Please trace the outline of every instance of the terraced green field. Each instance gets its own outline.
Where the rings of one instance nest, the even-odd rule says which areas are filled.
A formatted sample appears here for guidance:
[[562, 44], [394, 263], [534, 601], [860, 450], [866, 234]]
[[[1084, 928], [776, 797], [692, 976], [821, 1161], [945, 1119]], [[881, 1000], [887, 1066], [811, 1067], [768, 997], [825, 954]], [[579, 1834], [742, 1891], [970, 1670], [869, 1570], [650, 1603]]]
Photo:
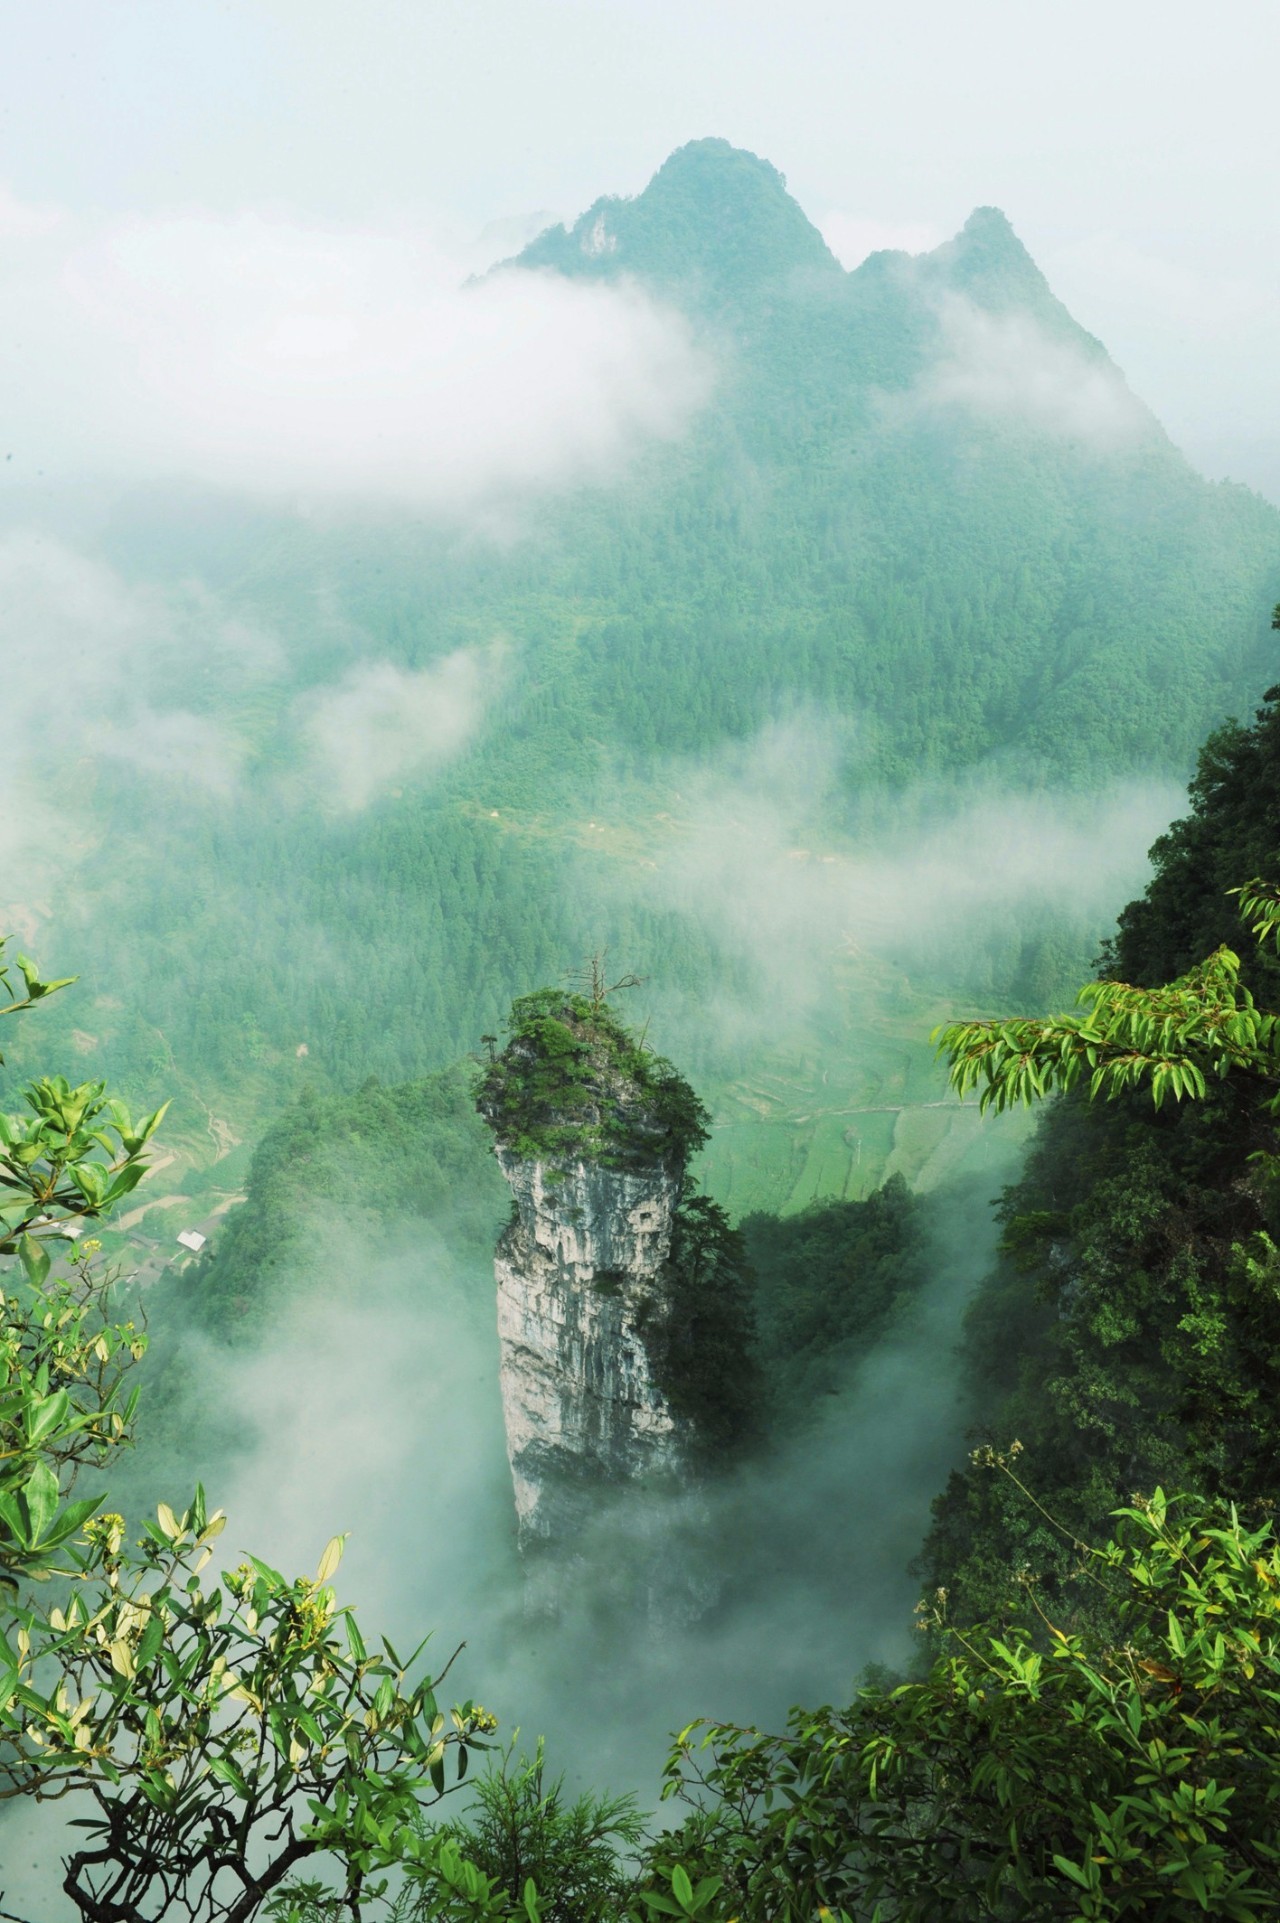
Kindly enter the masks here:
[[974, 1099], [962, 1105], [950, 1093], [928, 1036], [950, 1010], [911, 990], [904, 977], [862, 955], [839, 971], [839, 1007], [846, 1019], [823, 1022], [824, 1033], [795, 1038], [788, 1048], [779, 1047], [750, 1075], [708, 1092], [714, 1123], [711, 1141], [699, 1160], [698, 1179], [736, 1217], [758, 1209], [787, 1215], [821, 1199], [863, 1199], [891, 1175], [901, 1174], [915, 1190], [926, 1191], [953, 1177], [1003, 1162], [1012, 1133], [1026, 1133], [1027, 1117], [981, 1118]]

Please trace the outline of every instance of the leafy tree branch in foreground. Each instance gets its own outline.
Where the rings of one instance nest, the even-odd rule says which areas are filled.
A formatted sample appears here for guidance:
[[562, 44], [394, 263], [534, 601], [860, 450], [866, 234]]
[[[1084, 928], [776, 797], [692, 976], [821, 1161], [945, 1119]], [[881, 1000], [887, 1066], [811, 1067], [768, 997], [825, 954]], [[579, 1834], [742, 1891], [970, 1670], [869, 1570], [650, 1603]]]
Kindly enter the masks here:
[[[1280, 1016], [1260, 1009], [1241, 978], [1240, 957], [1222, 945], [1205, 960], [1165, 987], [1145, 988], [1103, 980], [1084, 985], [1077, 999], [1087, 1012], [1039, 1018], [990, 1019], [950, 1024], [933, 1031], [939, 1053], [950, 1057], [949, 1083], [961, 1097], [978, 1088], [981, 1108], [999, 1111], [1084, 1085], [1089, 1096], [1110, 1099], [1137, 1088], [1147, 1088], [1158, 1108], [1169, 1098], [1204, 1097], [1209, 1083], [1239, 1071], [1280, 1087]], [[1239, 890], [1241, 911], [1259, 942], [1280, 944], [1280, 889], [1256, 879]], [[1270, 1106], [1280, 1109], [1280, 1092]]]
[[[1221, 1516], [1159, 1492], [1119, 1512], [1117, 1532], [1099, 1548], [1079, 1547], [1081, 1579], [1106, 1590], [1116, 1633], [1105, 1638], [1065, 1630], [1043, 1617], [1038, 1637], [1026, 1628], [953, 1630], [945, 1623], [945, 1592], [929, 1605], [944, 1650], [924, 1681], [864, 1689], [847, 1710], [796, 1711], [782, 1737], [724, 1725], [693, 1724], [676, 1740], [664, 1793], [693, 1805], [682, 1827], [662, 1839], [664, 1860], [720, 1876], [724, 1893], [715, 1916], [757, 1923], [799, 1923], [823, 1914], [906, 1923], [1011, 1923], [1124, 1919], [1177, 1923], [1199, 1914], [1252, 1923], [1280, 1914], [1280, 1814], [1275, 1795], [1276, 1722], [1280, 1711], [1280, 1548], [1270, 1526], [1247, 1531], [1232, 1512]], [[1016, 1450], [988, 1465], [1009, 1475]]]
[[[247, 1923], [312, 1858], [338, 1880], [330, 1899], [350, 1918], [381, 1898], [389, 1865], [409, 1880], [466, 1870], [413, 1821], [460, 1780], [494, 1720], [470, 1701], [442, 1711], [435, 1693], [446, 1674], [421, 1674], [421, 1648], [405, 1662], [386, 1641], [372, 1651], [331, 1587], [343, 1540], [331, 1540], [314, 1575], [291, 1580], [255, 1557], [205, 1582], [225, 1518], [207, 1509], [201, 1489], [182, 1515], [163, 1502], [135, 1545], [101, 1493], [69, 1499], [78, 1471], [103, 1468], [130, 1437], [137, 1392], [124, 1396], [123, 1379], [146, 1345], [134, 1323], [113, 1321], [108, 1288], [93, 1273], [94, 1244], [73, 1242], [82, 1221], [105, 1213], [145, 1172], [144, 1150], [164, 1110], [137, 1126], [98, 1083], [75, 1089], [55, 1077], [26, 1088], [27, 1117], [0, 1117], [0, 1188], [6, 1195], [0, 1256], [15, 1257], [0, 1295], [0, 1575], [11, 1598], [0, 1621], [0, 1799], [86, 1797], [93, 1810], [66, 1862], [63, 1888], [87, 1923], [157, 1923], [175, 1915], [204, 1923]], [[0, 965], [12, 1017], [67, 983], [46, 983], [24, 959], [20, 995]], [[69, 1272], [54, 1269], [56, 1251], [72, 1248]]]

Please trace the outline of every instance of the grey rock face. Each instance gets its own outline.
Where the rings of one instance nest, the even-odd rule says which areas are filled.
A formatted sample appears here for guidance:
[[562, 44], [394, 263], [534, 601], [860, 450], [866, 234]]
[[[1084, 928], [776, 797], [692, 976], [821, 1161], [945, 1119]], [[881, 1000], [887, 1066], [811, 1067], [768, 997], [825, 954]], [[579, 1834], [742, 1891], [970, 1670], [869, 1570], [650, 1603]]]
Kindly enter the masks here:
[[665, 1314], [663, 1279], [679, 1188], [678, 1175], [665, 1165], [623, 1173], [580, 1161], [562, 1169], [521, 1159], [499, 1146], [498, 1159], [515, 1201], [515, 1218], [499, 1240], [495, 1256], [503, 1402], [521, 1548], [569, 1542], [606, 1487], [671, 1482], [683, 1470], [684, 1452], [670, 1408], [654, 1381], [644, 1336]]

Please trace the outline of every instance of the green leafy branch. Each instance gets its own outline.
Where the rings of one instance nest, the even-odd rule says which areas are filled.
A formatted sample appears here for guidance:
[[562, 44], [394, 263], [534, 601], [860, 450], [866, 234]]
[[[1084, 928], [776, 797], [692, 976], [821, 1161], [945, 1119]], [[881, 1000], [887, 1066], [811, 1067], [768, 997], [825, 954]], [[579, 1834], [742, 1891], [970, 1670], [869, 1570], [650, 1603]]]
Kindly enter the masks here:
[[147, 1336], [133, 1321], [119, 1323], [108, 1316], [110, 1284], [93, 1273], [96, 1242], [77, 1246], [69, 1276], [35, 1281], [19, 1272], [0, 1296], [0, 1587], [13, 1589], [20, 1577], [43, 1577], [102, 1497], [66, 1502], [78, 1468], [99, 1465], [128, 1438], [138, 1398], [137, 1387], [125, 1393], [125, 1377], [146, 1350]]
[[[72, 984], [77, 978], [73, 977], [47, 981], [41, 978], [35, 964], [19, 953], [13, 962], [6, 961], [4, 953], [10, 938], [0, 936], [0, 993], [12, 997], [6, 1005], [0, 1007], [0, 1016], [17, 1014], [61, 989]], [[13, 977], [15, 969], [22, 979], [23, 987], [21, 991], [16, 990]], [[0, 1053], [0, 1063], [5, 1058]]]
[[67, 1241], [66, 1224], [84, 1218], [97, 1218], [113, 1208], [135, 1188], [149, 1167], [143, 1152], [167, 1110], [168, 1102], [135, 1124], [123, 1102], [107, 1095], [104, 1082], [92, 1082], [73, 1087], [62, 1077], [43, 1077], [23, 1091], [30, 1115], [0, 1115], [0, 1255], [19, 1253], [34, 1280], [43, 1281], [51, 1261], [42, 1243]]
[[73, 1585], [64, 1609], [17, 1611], [0, 1647], [0, 1795], [90, 1793], [99, 1813], [81, 1826], [88, 1836], [68, 1857], [64, 1887], [86, 1918], [126, 1922], [162, 1913], [243, 1923], [302, 1861], [320, 1852], [336, 1853], [344, 1865], [348, 1905], [395, 1859], [414, 1812], [463, 1779], [471, 1753], [495, 1725], [486, 1711], [469, 1702], [443, 1710], [436, 1693], [446, 1674], [417, 1676], [422, 1648], [403, 1660], [387, 1640], [369, 1650], [351, 1609], [339, 1607], [331, 1584], [344, 1544], [333, 1538], [312, 1577], [291, 1580], [252, 1555], [209, 1588], [201, 1580], [226, 1521], [198, 1491], [184, 1515], [162, 1503], [135, 1550], [125, 1545], [123, 1519], [107, 1514], [89, 1523], [65, 1570]]
[[[1170, 1099], [1203, 1098], [1210, 1082], [1239, 1071], [1272, 1084], [1280, 1081], [1280, 1016], [1260, 1009], [1240, 979], [1240, 958], [1224, 945], [1173, 983], [1150, 989], [1109, 981], [1090, 982], [1081, 989], [1076, 1001], [1087, 1012], [1039, 1018], [988, 1019], [943, 1025], [932, 1032], [939, 1056], [949, 1057], [949, 1084], [961, 1098], [978, 1088], [981, 1110], [1000, 1111], [1083, 1085], [1092, 1098], [1110, 1098], [1146, 1086], [1157, 1108]], [[1280, 938], [1280, 893], [1256, 882], [1241, 891], [1243, 912], [1254, 920], [1254, 933]]]
[[1047, 1646], [1019, 1626], [943, 1632], [943, 1650], [923, 1680], [862, 1690], [849, 1709], [796, 1711], [784, 1736], [723, 1724], [693, 1724], [676, 1738], [664, 1793], [691, 1804], [691, 1814], [665, 1840], [691, 1891], [704, 1870], [723, 1878], [724, 1913], [748, 1923], [794, 1923], [823, 1914], [892, 1915], [900, 1923], [973, 1922], [999, 1915], [1054, 1915], [1103, 1923], [1141, 1916], [1162, 1923], [1202, 1914], [1250, 1923], [1280, 1915], [1280, 1829], [1274, 1789], [1275, 1730], [1280, 1710], [1280, 1549], [1271, 1526], [1246, 1530], [1237, 1515], [1158, 1491], [1117, 1511], [1115, 1533], [1089, 1554], [1113, 1588], [1119, 1605], [1117, 1633], [1108, 1638], [1048, 1628]]
[[1228, 893], [1238, 896], [1241, 916], [1247, 921], [1254, 936], [1262, 944], [1272, 940], [1280, 950], [1280, 886], [1255, 877], [1250, 882]]
[[[135, 1123], [124, 1103], [108, 1095], [101, 1081], [74, 1086], [58, 1076], [38, 1079], [22, 1091], [29, 1115], [0, 1115], [0, 1256], [19, 1253], [33, 1281], [44, 1282], [52, 1260], [43, 1243], [68, 1241], [67, 1224], [103, 1215], [127, 1196], [147, 1172], [144, 1150], [166, 1112], [168, 1103]], [[20, 954], [12, 964], [3, 959], [7, 938], [0, 938], [0, 992], [11, 997], [0, 1009], [0, 1017], [19, 1014], [76, 981], [74, 977], [45, 981], [30, 958]], [[22, 991], [15, 989], [14, 969], [22, 978]]]
[[[27, 1114], [0, 1118], [0, 1256], [18, 1257], [0, 1295], [0, 1581], [12, 1597], [0, 1626], [0, 1798], [84, 1796], [97, 1812], [74, 1826], [83, 1838], [65, 1859], [64, 1889], [86, 1923], [152, 1923], [159, 1915], [203, 1923], [249, 1923], [312, 1856], [336, 1859], [343, 1882], [331, 1913], [358, 1916], [364, 1896], [378, 1897], [393, 1866], [407, 1873], [439, 1847], [414, 1829], [415, 1816], [461, 1780], [494, 1720], [471, 1702], [442, 1710], [436, 1693], [448, 1670], [421, 1675], [421, 1646], [405, 1662], [388, 1642], [369, 1650], [351, 1610], [339, 1608], [331, 1585], [343, 1542], [331, 1540], [313, 1577], [290, 1579], [252, 1555], [210, 1587], [204, 1578], [225, 1518], [208, 1512], [202, 1489], [181, 1517], [163, 1502], [136, 1545], [126, 1546], [124, 1519], [101, 1511], [103, 1497], [68, 1500], [78, 1468], [101, 1462], [128, 1439], [138, 1393], [122, 1394], [122, 1378], [146, 1347], [138, 1328], [108, 1317], [109, 1288], [92, 1268], [98, 1244], [68, 1234], [72, 1220], [105, 1214], [137, 1185], [163, 1108], [136, 1123], [100, 1082], [75, 1087], [55, 1076], [26, 1089]], [[15, 1014], [53, 991], [28, 963], [6, 1013]], [[26, 1580], [54, 1576], [60, 1585], [43, 1608], [23, 1592]], [[468, 1893], [478, 1874], [455, 1853], [438, 1861]], [[72, 1244], [68, 1274], [53, 1270], [49, 1243]]]

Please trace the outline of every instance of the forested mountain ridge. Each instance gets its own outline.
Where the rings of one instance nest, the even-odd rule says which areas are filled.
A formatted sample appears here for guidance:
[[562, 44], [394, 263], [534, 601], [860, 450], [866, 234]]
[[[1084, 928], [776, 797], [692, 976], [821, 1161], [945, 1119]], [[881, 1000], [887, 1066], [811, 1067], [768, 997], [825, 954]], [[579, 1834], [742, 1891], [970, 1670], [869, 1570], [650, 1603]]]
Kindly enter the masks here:
[[[664, 1039], [741, 1130], [776, 1119], [784, 1137], [739, 1156], [734, 1208], [867, 1192], [894, 1153], [895, 1116], [937, 1097], [914, 1044], [948, 994], [1040, 994], [1086, 959], [1106, 919], [1066, 904], [1033, 930], [993, 914], [938, 937], [927, 958], [879, 948], [840, 890], [882, 825], [927, 818], [920, 783], [937, 782], [943, 810], [969, 782], [1088, 794], [1119, 772], [1185, 771], [1205, 730], [1271, 680], [1267, 618], [1280, 587], [1280, 513], [1255, 495], [1195, 476], [1092, 338], [1067, 315], [1001, 214], [985, 208], [931, 255], [879, 254], [845, 274], [770, 165], [717, 140], [681, 148], [634, 201], [600, 201], [571, 230], [550, 230], [500, 273], [567, 275], [638, 291], [686, 329], [705, 375], [700, 406], [596, 480], [497, 501], [487, 520], [330, 508], [315, 518], [181, 495], [120, 497], [94, 534], [94, 565], [171, 609], [180, 583], [195, 612], [147, 661], [135, 712], [86, 734], [57, 870], [9, 922], [100, 987], [63, 1050], [144, 1098], [177, 1092], [174, 1124], [183, 1152], [205, 1157], [222, 1121], [249, 1139], [300, 1083], [352, 1090], [371, 1072], [393, 1084], [443, 1068], [494, 1028], [513, 998], [608, 941], [661, 1000]], [[820, 864], [831, 887], [785, 974], [830, 972], [793, 999], [742, 942], [735, 903], [760, 846], [750, 808], [775, 799], [772, 755], [813, 776], [804, 817], [777, 814], [771, 901]], [[222, 759], [201, 787], [150, 736], [213, 741]], [[31, 549], [16, 564], [42, 594], [52, 563]], [[706, 823], [724, 817], [744, 846], [723, 856]], [[712, 886], [687, 877], [698, 861], [731, 878]], [[36, 764], [51, 787], [60, 779], [53, 747]]]
[[[675, 151], [636, 199], [602, 196], [570, 228], [551, 226], [526, 246], [513, 264], [580, 278], [613, 279], [628, 275], [664, 289], [679, 306], [710, 312], [758, 312], [786, 299], [797, 305], [823, 300], [854, 320], [886, 297], [895, 280], [900, 291], [910, 283], [968, 296], [991, 311], [1024, 311], [1103, 358], [1106, 349], [1074, 322], [998, 208], [978, 207], [955, 239], [922, 256], [882, 249], [846, 274], [818, 230], [786, 191], [785, 177], [767, 161], [717, 138], [694, 141]], [[895, 352], [904, 363], [910, 358], [914, 330], [903, 324]]]
[[638, 198], [601, 197], [571, 227], [551, 227], [528, 244], [518, 257], [518, 266], [600, 278], [629, 274], [666, 288], [680, 304], [754, 304], [776, 293], [779, 283], [802, 275], [813, 287], [844, 275], [821, 235], [787, 193], [784, 177], [766, 162], [717, 138], [692, 142], [673, 153]]
[[[1023, 778], [1095, 779], [1100, 769], [1190, 759], [1209, 715], [1240, 706], [1260, 684], [1279, 526], [1273, 509], [1241, 489], [1210, 486], [1195, 476], [1094, 338], [1072, 320], [998, 209], [977, 209], [956, 239], [922, 257], [880, 252], [846, 275], [767, 163], [713, 140], [679, 149], [635, 201], [597, 201], [569, 231], [554, 228], [523, 251], [519, 266], [652, 286], [692, 316], [718, 367], [717, 393], [683, 449], [666, 461], [667, 505], [655, 498], [627, 545], [663, 545], [644, 575], [663, 586], [638, 608], [624, 578], [611, 583], [607, 644], [614, 684], [629, 679], [623, 736], [641, 731], [655, 703], [651, 739], [685, 743], [757, 724], [779, 699], [803, 697], [875, 717], [876, 756], [889, 779], [913, 766], [954, 766], [994, 752], [1012, 758]], [[680, 663], [705, 658], [719, 639], [734, 648], [734, 685], [689, 706]]]

